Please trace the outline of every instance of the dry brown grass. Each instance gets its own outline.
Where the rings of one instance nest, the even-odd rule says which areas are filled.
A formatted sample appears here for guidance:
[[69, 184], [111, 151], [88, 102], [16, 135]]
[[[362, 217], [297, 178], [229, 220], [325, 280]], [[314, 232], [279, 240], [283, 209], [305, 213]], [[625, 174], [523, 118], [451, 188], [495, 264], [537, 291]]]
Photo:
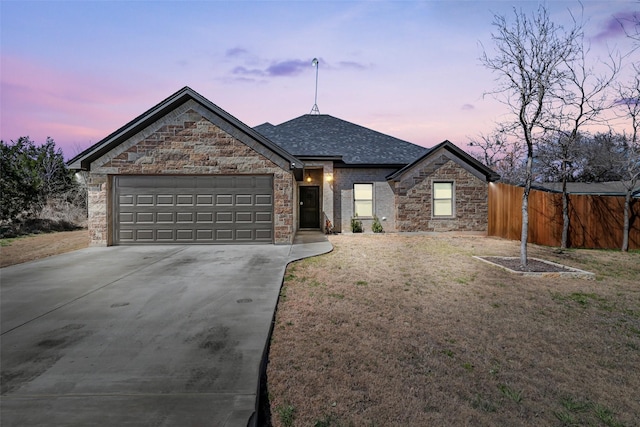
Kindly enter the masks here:
[[90, 241], [88, 231], [86, 230], [46, 233], [9, 239], [0, 239], [0, 267], [5, 267], [67, 252], [85, 248], [89, 246]]
[[597, 273], [597, 280], [532, 278], [519, 277], [470, 257], [474, 255], [518, 256], [518, 242], [482, 237], [388, 235], [331, 236], [334, 252], [292, 264], [287, 271], [275, 321], [267, 373], [268, 392], [273, 424], [302, 426], [555, 425], [640, 425], [640, 254], [609, 251], [569, 250], [559, 254], [552, 248], [530, 246], [530, 255]]

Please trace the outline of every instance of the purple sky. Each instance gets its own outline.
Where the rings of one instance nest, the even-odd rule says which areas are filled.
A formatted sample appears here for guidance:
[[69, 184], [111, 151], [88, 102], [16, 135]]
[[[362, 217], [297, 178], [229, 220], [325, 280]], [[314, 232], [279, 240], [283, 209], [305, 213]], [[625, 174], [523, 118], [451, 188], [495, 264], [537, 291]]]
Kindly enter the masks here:
[[[503, 105], [482, 94], [496, 88], [494, 77], [478, 63], [483, 47], [490, 51], [493, 12], [511, 17], [513, 6], [528, 11], [535, 9], [539, 2], [447, 1], [369, 1], [365, 2], [287, 1], [128, 1], [1, 1], [0, 5], [1, 47], [0, 137], [6, 141], [27, 135], [40, 144], [50, 135], [69, 158], [98, 141], [184, 86], [189, 86], [251, 127], [268, 121], [277, 124], [310, 112], [314, 102], [315, 70], [310, 61], [319, 57], [318, 104], [320, 111], [427, 147], [448, 139], [461, 146], [480, 133], [488, 133], [507, 111]], [[629, 51], [631, 44], [618, 21], [640, 11], [639, 1], [583, 1], [587, 37], [596, 56], [606, 53], [607, 47]], [[568, 22], [570, 10], [580, 16], [578, 1], [546, 1], [554, 22]]]

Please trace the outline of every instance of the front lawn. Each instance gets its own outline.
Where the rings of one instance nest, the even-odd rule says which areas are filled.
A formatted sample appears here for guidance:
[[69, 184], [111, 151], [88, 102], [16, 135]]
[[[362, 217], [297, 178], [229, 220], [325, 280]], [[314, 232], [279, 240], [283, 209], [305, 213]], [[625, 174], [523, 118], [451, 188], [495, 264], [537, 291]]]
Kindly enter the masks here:
[[291, 264], [287, 270], [276, 317], [267, 370], [267, 389], [273, 426], [298, 426], [561, 425], [631, 426], [640, 424], [640, 254], [611, 251], [570, 250], [559, 253], [556, 249], [530, 245], [530, 255], [596, 273], [596, 280], [521, 277], [471, 258], [475, 255], [518, 256], [519, 242], [481, 237], [385, 235], [330, 236], [334, 252]]

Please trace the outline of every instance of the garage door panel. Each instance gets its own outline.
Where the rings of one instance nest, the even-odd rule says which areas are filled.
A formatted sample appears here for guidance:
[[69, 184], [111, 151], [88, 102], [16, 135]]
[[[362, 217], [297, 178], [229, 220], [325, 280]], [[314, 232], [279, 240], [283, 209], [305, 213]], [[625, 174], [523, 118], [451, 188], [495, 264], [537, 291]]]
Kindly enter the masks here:
[[233, 206], [233, 195], [229, 194], [220, 194], [216, 196], [216, 206]]
[[232, 223], [233, 221], [233, 212], [216, 212], [216, 223]]
[[213, 206], [213, 196], [209, 194], [205, 194], [207, 195], [197, 195], [196, 198], [197, 196], [196, 202], [197, 206]]
[[153, 194], [137, 194], [135, 202], [136, 206], [153, 206], [154, 204], [154, 198]]
[[154, 230], [150, 229], [136, 229], [134, 235], [135, 235], [135, 239], [136, 241], [140, 241], [153, 242], [154, 240]]
[[194, 199], [193, 195], [189, 194], [178, 194], [177, 197], [176, 205], [179, 206], [192, 206], [194, 203]]
[[134, 230], [121, 230], [119, 234], [120, 241], [134, 241]]
[[177, 212], [177, 223], [193, 223], [194, 221], [194, 216], [193, 212]]
[[236, 212], [235, 222], [238, 223], [252, 223], [253, 221], [253, 216], [252, 212]]
[[132, 212], [120, 212], [119, 215], [119, 219], [120, 223], [124, 224], [127, 223], [134, 223], [134, 213]]
[[120, 195], [119, 200], [119, 204], [122, 206], [128, 205], [130, 206], [134, 205], [134, 196], [130, 194], [126, 194], [124, 195]]
[[248, 241], [253, 240], [253, 235], [252, 230], [236, 230], [236, 240], [243, 240]]
[[219, 241], [233, 241], [233, 230], [231, 229], [217, 229], [216, 232], [216, 240]]
[[196, 231], [196, 237], [197, 241], [202, 242], [213, 242], [214, 240], [214, 231], [211, 229], [200, 229]]
[[172, 206], [175, 204], [174, 200], [174, 196], [170, 194], [158, 194], [156, 198], [156, 205], [159, 206]]
[[261, 189], [270, 190], [272, 189], [273, 185], [272, 177], [270, 176], [256, 176], [255, 179], [255, 188]]
[[253, 199], [252, 195], [248, 194], [240, 194], [236, 195], [236, 206], [249, 206], [253, 205]]
[[174, 212], [157, 212], [156, 217], [156, 222], [160, 224], [165, 223], [173, 223], [175, 222], [174, 217]]
[[258, 223], [272, 223], [273, 221], [273, 217], [271, 212], [259, 211], [261, 212], [256, 212], [255, 217], [255, 222]]
[[187, 243], [217, 244], [261, 242], [273, 243], [273, 176], [166, 176], [162, 177], [114, 176], [114, 244]]
[[272, 196], [269, 194], [256, 194], [255, 199], [255, 205], [258, 206], [271, 206], [272, 204]]
[[149, 224], [153, 224], [154, 222], [154, 213], [152, 212], [137, 212], [135, 216], [136, 218], [136, 223], [139, 224], [145, 224], [145, 223]]
[[257, 229], [256, 232], [255, 239], [258, 241], [272, 241], [273, 239], [273, 234], [272, 230], [262, 229]]
[[198, 224], [205, 223], [213, 223], [213, 213], [214, 212], [211, 211], [207, 212], [197, 212], [196, 217], [196, 221]]
[[172, 229], [158, 229], [156, 235], [156, 240], [159, 242], [171, 242], [175, 240], [174, 230]]
[[177, 230], [176, 231], [176, 240], [179, 241], [184, 241], [189, 242], [194, 240], [194, 231], [190, 229], [179, 229]]

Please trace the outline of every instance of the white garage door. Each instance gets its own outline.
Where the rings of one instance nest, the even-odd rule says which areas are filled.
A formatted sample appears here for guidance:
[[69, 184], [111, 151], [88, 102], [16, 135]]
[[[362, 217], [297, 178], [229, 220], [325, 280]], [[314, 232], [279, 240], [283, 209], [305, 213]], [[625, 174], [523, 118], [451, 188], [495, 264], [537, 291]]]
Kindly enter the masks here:
[[114, 244], [218, 244], [273, 243], [273, 177], [266, 175], [247, 176], [243, 175], [225, 176], [115, 176], [113, 180]]

